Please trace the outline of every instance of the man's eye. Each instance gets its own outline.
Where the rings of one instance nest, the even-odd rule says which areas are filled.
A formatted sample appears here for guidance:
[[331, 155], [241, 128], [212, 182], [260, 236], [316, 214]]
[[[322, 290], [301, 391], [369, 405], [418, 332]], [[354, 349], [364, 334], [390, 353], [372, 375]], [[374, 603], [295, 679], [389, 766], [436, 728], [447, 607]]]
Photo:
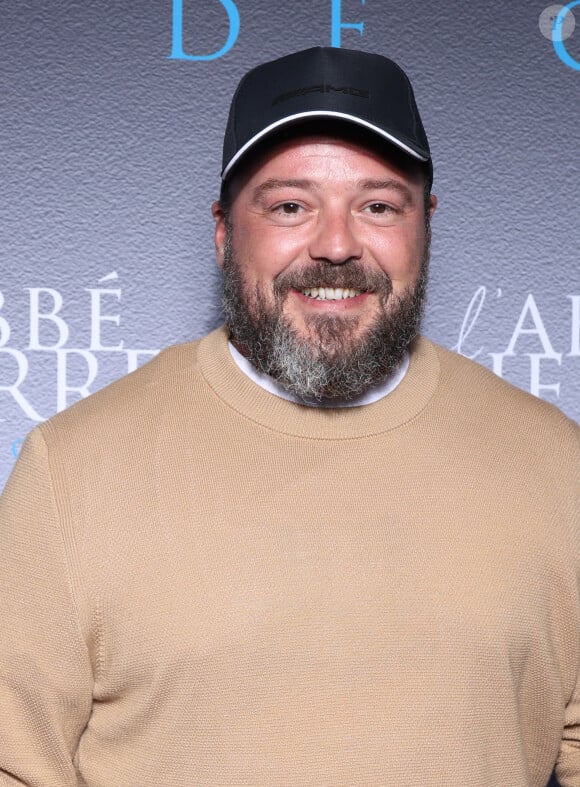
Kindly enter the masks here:
[[281, 213], [288, 215], [296, 215], [301, 210], [301, 206], [297, 203], [293, 202], [286, 202], [279, 205], [274, 208], [275, 211]]
[[393, 209], [384, 203], [378, 202], [374, 202], [376, 203], [372, 203], [366, 207], [366, 210], [372, 214], [381, 215], [389, 212]]

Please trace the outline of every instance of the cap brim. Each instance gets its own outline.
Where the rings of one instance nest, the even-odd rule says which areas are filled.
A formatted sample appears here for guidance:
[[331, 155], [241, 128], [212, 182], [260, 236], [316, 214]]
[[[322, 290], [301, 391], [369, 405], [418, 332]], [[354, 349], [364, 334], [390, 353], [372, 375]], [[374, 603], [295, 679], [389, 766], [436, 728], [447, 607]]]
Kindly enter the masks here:
[[407, 143], [386, 131], [361, 118], [345, 113], [327, 110], [314, 110], [290, 115], [271, 124], [247, 141], [228, 162], [221, 174], [222, 179], [226, 178], [233, 168], [248, 152], [252, 147], [275, 131], [284, 127], [306, 119], [326, 117], [349, 122], [367, 129], [391, 143], [416, 160], [423, 162], [429, 161], [430, 156], [409, 146]]

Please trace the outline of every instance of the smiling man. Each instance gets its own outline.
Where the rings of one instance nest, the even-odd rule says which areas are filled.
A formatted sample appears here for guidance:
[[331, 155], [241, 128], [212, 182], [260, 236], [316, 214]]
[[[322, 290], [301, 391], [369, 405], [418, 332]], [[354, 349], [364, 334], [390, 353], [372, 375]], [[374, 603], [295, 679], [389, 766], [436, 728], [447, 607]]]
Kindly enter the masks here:
[[135, 373], [42, 424], [30, 435], [2, 498], [0, 521], [0, 784], [45, 787], [226, 787], [419, 785], [425, 787], [545, 787], [555, 764], [563, 787], [580, 787], [579, 427], [553, 407], [509, 386], [487, 370], [418, 335], [427, 278], [431, 218], [436, 207], [429, 147], [408, 78], [392, 60], [362, 52], [317, 48], [280, 58], [248, 72], [235, 92], [225, 136], [221, 196], [213, 205], [217, 262], [223, 270], [225, 326], [198, 341], [168, 349]]
[[312, 400], [332, 404], [352, 400], [384, 381], [400, 364], [419, 327], [427, 274], [430, 218], [435, 208], [435, 196], [425, 197], [427, 172], [402, 160], [400, 154], [367, 133], [338, 122], [326, 123], [326, 135], [313, 135], [312, 123], [291, 129], [291, 138], [261, 152], [232, 181], [226, 203], [215, 203], [217, 258], [224, 271], [225, 310], [231, 342], [257, 369], [274, 378], [304, 401]]

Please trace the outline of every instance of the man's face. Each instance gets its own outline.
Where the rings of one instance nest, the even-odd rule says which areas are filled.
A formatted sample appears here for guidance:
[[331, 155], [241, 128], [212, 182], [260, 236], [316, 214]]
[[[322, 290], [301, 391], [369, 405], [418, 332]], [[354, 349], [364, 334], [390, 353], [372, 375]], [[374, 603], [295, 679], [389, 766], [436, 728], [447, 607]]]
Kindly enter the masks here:
[[428, 220], [436, 205], [432, 197], [428, 218], [425, 214], [423, 174], [416, 168], [401, 168], [370, 149], [340, 138], [309, 136], [286, 141], [263, 155], [232, 182], [232, 204], [226, 217], [217, 202], [213, 207], [218, 262], [224, 271], [224, 304], [231, 340], [249, 360], [303, 398], [325, 399], [352, 398], [379, 381], [399, 363], [407, 345], [418, 329], [424, 295], [428, 254]]

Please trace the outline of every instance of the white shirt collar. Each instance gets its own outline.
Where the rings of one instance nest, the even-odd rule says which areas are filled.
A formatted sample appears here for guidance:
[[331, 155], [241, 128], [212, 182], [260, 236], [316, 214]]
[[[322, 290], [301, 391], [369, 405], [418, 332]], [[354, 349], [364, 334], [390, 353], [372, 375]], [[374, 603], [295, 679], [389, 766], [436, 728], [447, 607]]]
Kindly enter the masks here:
[[383, 398], [395, 389], [403, 379], [409, 367], [409, 354], [406, 352], [404, 357], [398, 367], [380, 383], [372, 387], [356, 398], [346, 401], [334, 401], [330, 404], [309, 402], [301, 399], [294, 394], [288, 391], [275, 380], [269, 376], [260, 372], [234, 347], [232, 343], [228, 342], [229, 351], [238, 368], [259, 386], [269, 392], [284, 399], [303, 405], [327, 407], [354, 407], [366, 405], [377, 401]]

